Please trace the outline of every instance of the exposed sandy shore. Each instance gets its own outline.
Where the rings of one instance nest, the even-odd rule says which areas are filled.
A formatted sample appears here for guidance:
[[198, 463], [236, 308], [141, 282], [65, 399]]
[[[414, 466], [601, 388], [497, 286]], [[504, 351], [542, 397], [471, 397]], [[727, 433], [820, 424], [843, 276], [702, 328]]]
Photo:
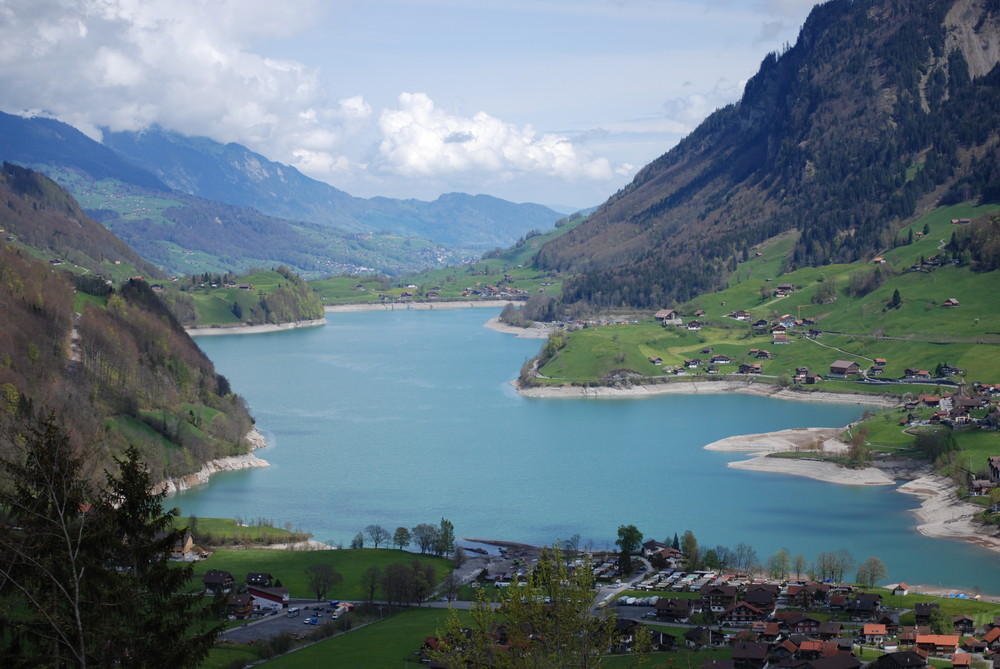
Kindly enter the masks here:
[[[210, 460], [196, 473], [184, 476], [168, 479], [159, 483], [155, 488], [169, 494], [185, 490], [193, 486], [207, 483], [212, 475], [221, 471], [233, 471], [241, 469], [271, 466], [268, 462], [251, 453]], [[250, 442], [251, 452], [266, 445], [266, 438], [255, 428], [245, 438]]]
[[901, 492], [916, 496], [921, 500], [920, 507], [914, 511], [920, 521], [916, 529], [926, 536], [964, 540], [1000, 552], [1000, 540], [995, 529], [975, 524], [973, 520], [974, 515], [982, 511], [982, 507], [959, 500], [956, 496], [953, 483], [945, 477], [935, 474], [928, 474], [897, 488]]
[[712, 394], [741, 393], [772, 397], [776, 399], [850, 404], [887, 407], [897, 406], [901, 402], [898, 398], [876, 395], [825, 392], [785, 389], [776, 385], [761, 382], [728, 380], [712, 381], [686, 381], [682, 380], [650, 385], [636, 385], [626, 388], [606, 387], [602, 386], [592, 387], [571, 386], [519, 388], [520, 394], [531, 397], [554, 398], [579, 398], [583, 397], [606, 398], [639, 397], [666, 394]]
[[534, 323], [531, 327], [525, 328], [508, 325], [499, 321], [499, 316], [488, 320], [484, 325], [484, 327], [506, 334], [511, 334], [521, 338], [547, 339], [550, 334], [558, 329], [539, 323]]
[[503, 308], [510, 300], [463, 300], [462, 301], [418, 302], [398, 303], [394, 302], [378, 303], [360, 303], [329, 305], [324, 306], [324, 311], [328, 313], [348, 312], [408, 310], [441, 310], [471, 308]]
[[711, 450], [749, 453], [752, 457], [748, 460], [729, 462], [729, 468], [763, 471], [809, 477], [816, 480], [849, 485], [892, 485], [894, 480], [878, 468], [850, 469], [817, 459], [782, 458], [768, 457], [769, 453], [815, 451], [817, 455], [826, 454], [841, 454], [848, 446], [837, 438], [844, 428], [799, 428], [773, 432], [729, 437], [709, 444], [704, 448]]
[[307, 320], [290, 323], [262, 325], [251, 325], [241, 324], [229, 326], [209, 327], [190, 327], [185, 329], [190, 336], [206, 336], [240, 334], [255, 334], [288, 330], [306, 327], [323, 326], [328, 322], [324, 319]]
[[[929, 465], [912, 461], [887, 461], [862, 470], [849, 469], [818, 460], [768, 457], [769, 453], [814, 450], [825, 453], [840, 453], [848, 446], [837, 438], [844, 428], [801, 428], [774, 432], [729, 437], [707, 445], [705, 449], [748, 453], [754, 456], [747, 460], [728, 463], [731, 468], [780, 473], [807, 477], [822, 481], [850, 485], [893, 485], [901, 477], [918, 477], [896, 488], [900, 492], [920, 498], [920, 506], [913, 511], [917, 519], [916, 529], [925, 536], [970, 542], [1000, 553], [1000, 537], [995, 529], [975, 524], [972, 519], [983, 507], [958, 500], [954, 485], [948, 478], [932, 473]], [[921, 592], [947, 594], [957, 592], [947, 588], [917, 587]]]

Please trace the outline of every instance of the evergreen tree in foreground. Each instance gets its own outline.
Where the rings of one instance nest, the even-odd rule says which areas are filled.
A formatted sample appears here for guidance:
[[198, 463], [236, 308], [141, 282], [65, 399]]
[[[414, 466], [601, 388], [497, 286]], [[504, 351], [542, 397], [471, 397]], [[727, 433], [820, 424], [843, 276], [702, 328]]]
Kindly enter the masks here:
[[6, 667], [76, 667], [99, 666], [146, 667], [194, 667], [203, 660], [220, 630], [203, 619], [208, 612], [199, 596], [186, 594], [192, 567], [175, 568], [167, 564], [171, 549], [184, 532], [173, 528], [173, 513], [162, 510], [163, 493], [153, 494], [149, 473], [134, 448], [128, 448], [123, 459], [115, 459], [120, 472], [106, 473], [104, 485], [98, 485], [53, 414], [42, 420], [25, 419], [6, 426], [0, 438], [0, 509], [6, 520], [0, 527], [0, 664]]

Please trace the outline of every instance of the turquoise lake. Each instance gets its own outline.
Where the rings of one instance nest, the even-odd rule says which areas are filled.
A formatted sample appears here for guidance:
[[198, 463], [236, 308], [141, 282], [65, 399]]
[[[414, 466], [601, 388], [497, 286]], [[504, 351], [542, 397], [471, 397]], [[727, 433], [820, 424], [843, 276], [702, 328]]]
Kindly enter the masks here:
[[458, 537], [511, 540], [544, 546], [579, 533], [582, 545], [613, 549], [619, 524], [635, 524], [645, 537], [662, 540], [692, 529], [703, 548], [747, 542], [762, 561], [782, 547], [813, 561], [820, 551], [849, 550], [858, 564], [873, 554], [887, 563], [888, 581], [1000, 593], [997, 555], [963, 542], [925, 538], [914, 530], [916, 498], [896, 492], [894, 486], [843, 486], [792, 476], [729, 469], [725, 464], [743, 455], [706, 451], [703, 446], [723, 437], [797, 427], [841, 426], [861, 416], [859, 406], [783, 401], [747, 395], [669, 395], [629, 399], [542, 399], [521, 397], [510, 384], [524, 361], [536, 354], [541, 343], [488, 330], [482, 323], [499, 312], [482, 308], [436, 311], [406, 310], [329, 314], [327, 326], [265, 334], [200, 337], [196, 341], [247, 402], [270, 445], [258, 452], [272, 467], [219, 474], [208, 484], [168, 498], [185, 516], [269, 518], [279, 525], [290, 522], [324, 541], [346, 545], [363, 527], [377, 522], [390, 530], [451, 519]]

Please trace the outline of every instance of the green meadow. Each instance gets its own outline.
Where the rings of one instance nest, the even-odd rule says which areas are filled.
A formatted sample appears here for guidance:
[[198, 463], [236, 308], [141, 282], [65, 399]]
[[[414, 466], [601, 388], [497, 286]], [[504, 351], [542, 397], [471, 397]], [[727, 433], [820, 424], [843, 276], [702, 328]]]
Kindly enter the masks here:
[[564, 277], [535, 269], [531, 265], [532, 258], [544, 243], [571, 230], [586, 219], [582, 218], [569, 220], [552, 230], [523, 238], [510, 249], [484, 255], [483, 259], [460, 266], [429, 270], [402, 278], [366, 275], [358, 276], [339, 276], [310, 282], [310, 286], [327, 305], [380, 302], [380, 293], [397, 299], [404, 290], [413, 293], [414, 299], [423, 301], [427, 292], [437, 292], [441, 301], [469, 299], [463, 291], [480, 290], [489, 285], [524, 291], [528, 294], [550, 294], [556, 296], [560, 294]]
[[249, 572], [269, 573], [289, 590], [290, 596], [294, 598], [313, 598], [314, 594], [309, 589], [306, 569], [313, 564], [328, 564], [344, 577], [342, 582], [331, 589], [329, 599], [363, 600], [362, 573], [372, 565], [384, 570], [388, 565], [399, 562], [410, 563], [415, 560], [433, 566], [437, 577], [436, 582], [441, 582], [450, 568], [450, 560], [391, 549], [366, 549], [307, 551], [256, 549], [218, 549], [209, 558], [195, 564], [195, 580], [212, 568], [231, 572], [238, 582], [242, 582]]
[[[952, 218], [972, 218], [996, 211], [997, 207], [956, 206], [938, 209], [901, 231], [900, 240], [914, 230], [914, 241], [883, 252], [879, 264], [870, 259], [851, 264], [783, 271], [796, 237], [788, 233], [752, 251], [731, 275], [728, 288], [676, 306], [685, 323], [695, 318], [706, 324], [699, 332], [689, 332], [685, 327], [661, 326], [651, 319], [640, 324], [598, 326], [559, 335], [562, 346], [540, 369], [543, 384], [600, 383], [623, 370], [645, 377], [673, 377], [671, 369], [694, 357], [707, 361], [712, 354], [725, 354], [735, 362], [718, 365], [717, 374], [735, 373], [741, 363], [760, 363], [763, 377], [792, 377], [799, 366], [824, 376], [835, 359], [854, 360], [867, 369], [875, 357], [887, 359], [884, 377], [899, 378], [908, 367], [933, 371], [938, 364], [949, 364], [967, 372], [956, 380], [1000, 383], [1000, 314], [996, 296], [1000, 294], [1000, 272], [976, 273], [965, 267], [951, 265], [911, 272], [911, 266], [938, 253], [953, 231]], [[793, 333], [788, 344], [774, 344], [770, 334], [755, 334], [750, 323], [761, 318], [774, 321], [785, 314], [797, 319], [814, 318], [817, 324], [802, 326], [799, 330], [818, 329], [824, 333], [815, 339]], [[863, 295], [852, 294], [851, 286], [877, 271], [881, 283]], [[868, 392], [871, 388], [826, 379], [818, 389]], [[786, 297], [774, 297], [774, 289], [782, 283], [795, 287]], [[751, 313], [750, 322], [738, 321], [728, 315], [739, 309]], [[771, 356], [764, 360], [751, 355], [751, 349], [765, 349]], [[888, 392], [914, 392], [913, 388], [891, 387]], [[943, 306], [948, 299], [957, 299], [959, 307]], [[897, 306], [892, 303], [897, 290], [900, 298]], [[662, 366], [649, 361], [661, 357]]]

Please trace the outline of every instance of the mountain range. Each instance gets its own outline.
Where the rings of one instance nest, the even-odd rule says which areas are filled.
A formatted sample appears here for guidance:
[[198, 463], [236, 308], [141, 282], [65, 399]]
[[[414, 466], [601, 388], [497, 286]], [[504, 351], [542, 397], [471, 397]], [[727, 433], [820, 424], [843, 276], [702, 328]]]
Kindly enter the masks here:
[[718, 110], [675, 147], [642, 169], [630, 184], [605, 202], [585, 223], [543, 246], [536, 258], [539, 268], [576, 274], [564, 287], [564, 301], [597, 308], [627, 305], [656, 309], [726, 286], [728, 274], [761, 243], [785, 231], [799, 236], [784, 269], [858, 260], [892, 246], [899, 231], [922, 212], [939, 205], [968, 201], [996, 201], [1000, 196], [1000, 3], [996, 0], [833, 0], [817, 5], [806, 20], [795, 45], [766, 57], [738, 102]]
[[0, 114], [0, 158], [44, 172], [72, 191], [89, 212], [146, 257], [170, 273], [185, 274], [198, 271], [240, 271], [256, 266], [285, 264], [310, 277], [354, 271], [378, 271], [395, 274], [473, 259], [486, 250], [508, 246], [528, 232], [551, 227], [563, 214], [538, 204], [515, 204], [488, 195], [446, 194], [431, 202], [385, 198], [359, 199], [236, 144], [222, 144], [206, 138], [183, 136], [154, 127], [141, 133], [105, 133], [103, 145], [58, 120]]

